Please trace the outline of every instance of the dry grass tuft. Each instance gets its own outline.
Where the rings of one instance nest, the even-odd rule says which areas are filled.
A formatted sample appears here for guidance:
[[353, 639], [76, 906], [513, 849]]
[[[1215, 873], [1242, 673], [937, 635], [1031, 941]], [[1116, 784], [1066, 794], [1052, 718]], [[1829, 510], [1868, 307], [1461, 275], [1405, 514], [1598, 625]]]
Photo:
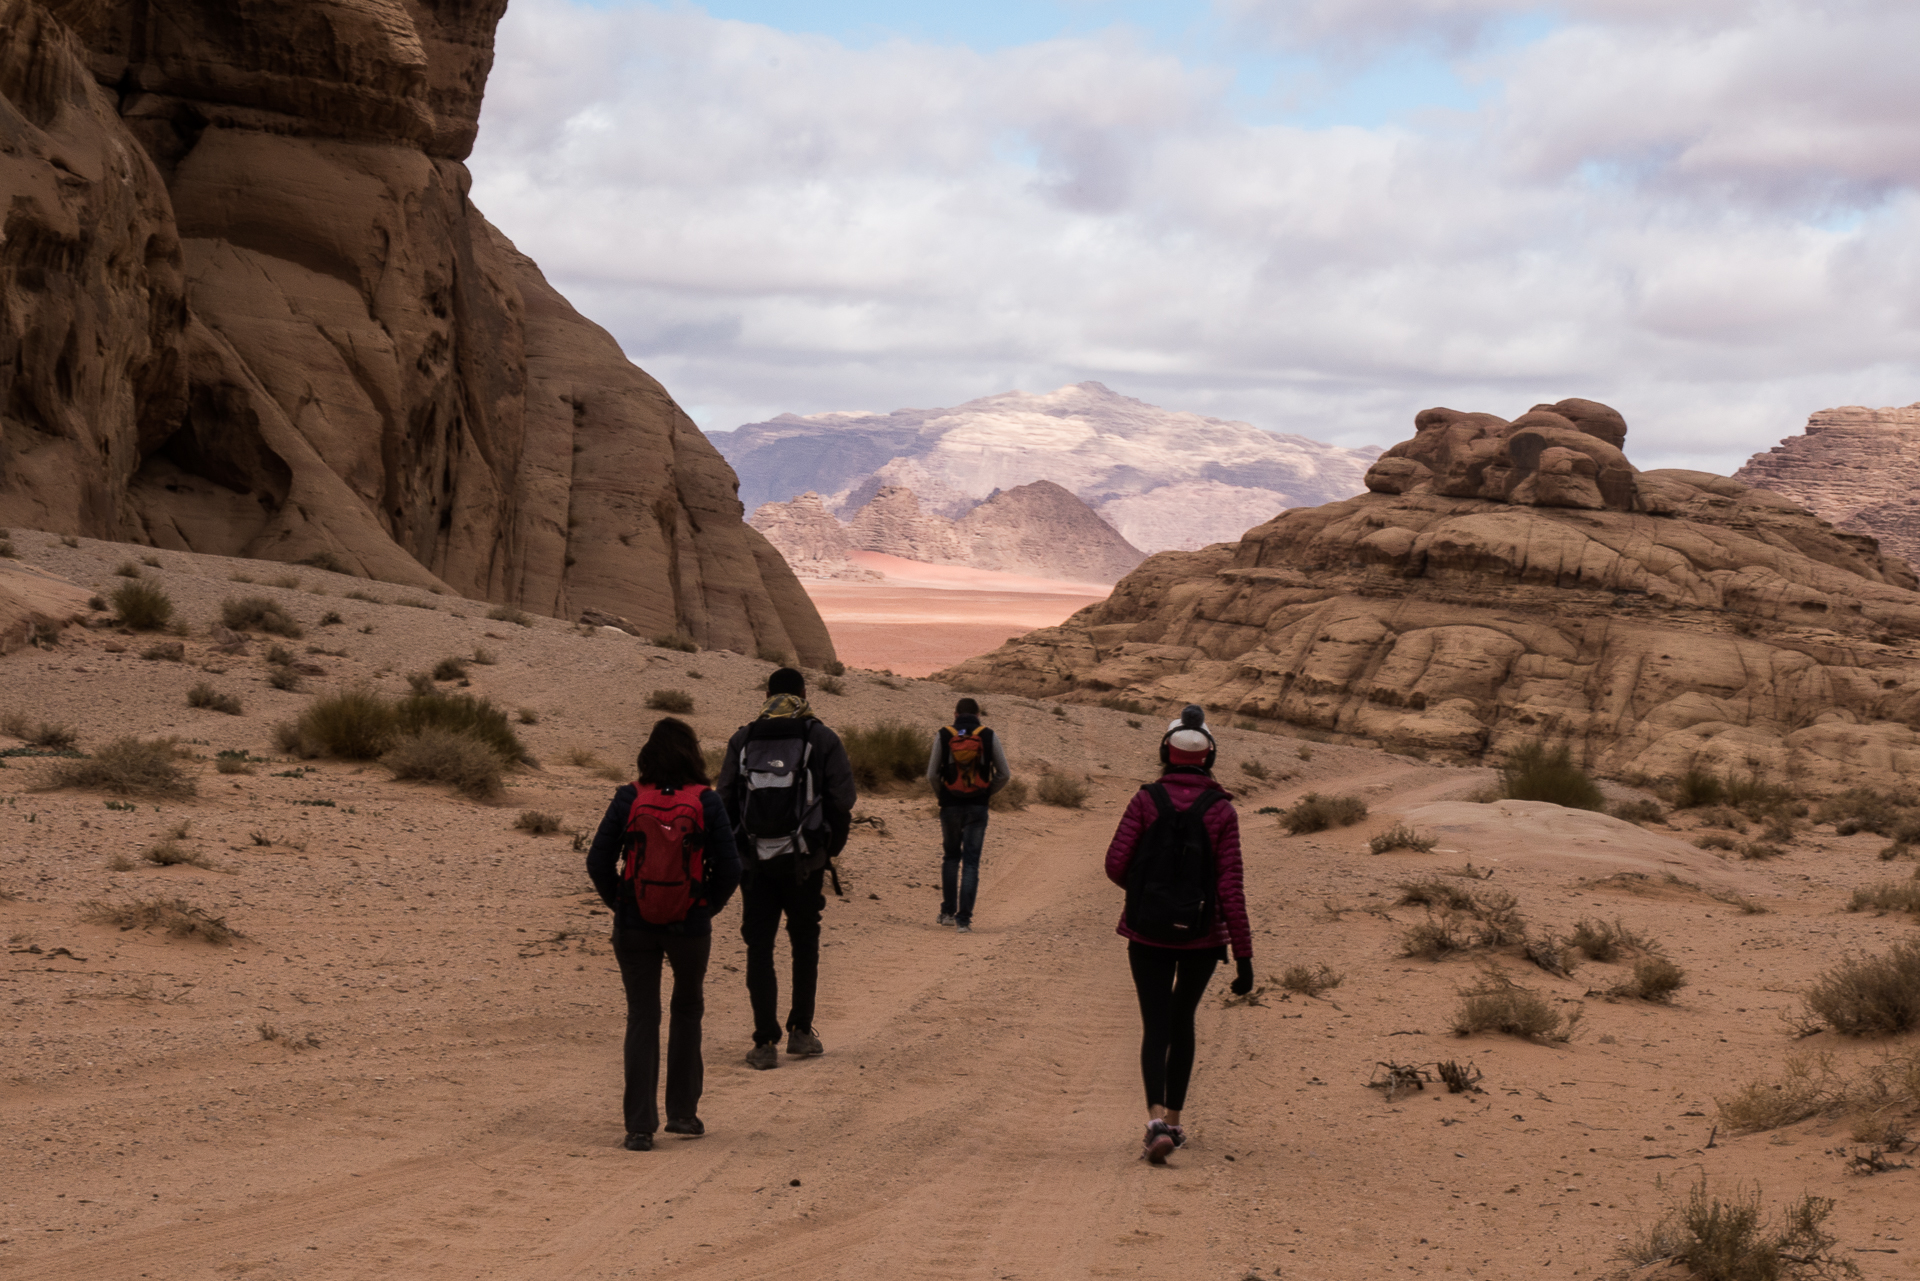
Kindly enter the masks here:
[[532, 618], [524, 611], [512, 606], [499, 606], [489, 611], [486, 617], [490, 620], [507, 622], [524, 627], [532, 627]]
[[676, 714], [689, 714], [694, 712], [694, 698], [684, 690], [662, 688], [651, 691], [646, 701], [646, 706], [650, 709]]
[[236, 696], [218, 692], [209, 682], [201, 681], [192, 686], [187, 693], [187, 703], [189, 707], [210, 710], [236, 716], [243, 714], [242, 701]]
[[1608, 995], [1658, 1003], [1669, 1003], [1679, 988], [1686, 986], [1687, 980], [1681, 967], [1663, 955], [1653, 954], [1640, 957], [1634, 962], [1631, 977], [1608, 990]]
[[1452, 1026], [1454, 1033], [1463, 1036], [1481, 1032], [1503, 1033], [1541, 1042], [1563, 1042], [1570, 1039], [1580, 1016], [1579, 1010], [1564, 1017], [1542, 996], [1490, 970], [1475, 987], [1461, 992], [1462, 1003], [1455, 1013]]
[[175, 607], [170, 596], [158, 585], [142, 580], [126, 582], [114, 590], [109, 599], [120, 625], [135, 631], [156, 631], [165, 629], [172, 621]]
[[557, 832], [562, 828], [559, 816], [539, 811], [528, 810], [521, 813], [514, 823], [515, 830], [524, 831], [534, 835], [549, 835]]
[[297, 639], [304, 635], [303, 630], [279, 604], [266, 597], [250, 596], [223, 600], [221, 607], [221, 624], [234, 631], [257, 631]]
[[929, 737], [915, 726], [900, 721], [883, 721], [873, 725], [846, 729], [841, 734], [857, 785], [862, 791], [881, 790], [917, 780], [924, 776], [930, 749]]
[[1292, 836], [1356, 824], [1367, 817], [1368, 807], [1363, 799], [1354, 795], [1324, 796], [1316, 792], [1310, 792], [1281, 814], [1280, 822]]
[[115, 904], [97, 900], [81, 904], [82, 919], [89, 923], [115, 926], [123, 931], [163, 929], [172, 937], [197, 938], [214, 945], [226, 945], [245, 936], [225, 923], [224, 918], [215, 917], [181, 899], [158, 897]]
[[1823, 1227], [1835, 1206], [1832, 1200], [1807, 1194], [1789, 1206], [1776, 1227], [1766, 1222], [1759, 1188], [1735, 1189], [1727, 1201], [1708, 1194], [1705, 1174], [1691, 1189], [1685, 1205], [1673, 1207], [1620, 1253], [1626, 1261], [1643, 1265], [1670, 1259], [1701, 1281], [1788, 1281], [1793, 1278], [1860, 1277], [1858, 1266], [1833, 1254], [1837, 1239]]
[[1063, 808], [1076, 809], [1084, 808], [1089, 792], [1088, 784], [1082, 778], [1062, 773], [1047, 773], [1040, 778], [1036, 790], [1036, 799], [1041, 803]]
[[177, 798], [193, 795], [197, 789], [193, 780], [181, 769], [174, 739], [143, 740], [127, 735], [100, 748], [89, 758], [57, 761], [50, 774], [51, 786], [83, 788], [123, 795]]
[[1825, 973], [1802, 997], [1809, 1014], [1842, 1034], [1857, 1036], [1892, 1036], [1920, 1027], [1920, 940], [1897, 943], [1883, 956], [1849, 958]]
[[0, 716], [0, 729], [32, 746], [60, 750], [71, 749], [77, 740], [76, 732], [69, 726], [45, 721], [29, 722], [26, 717], [17, 712], [9, 712]]
[[1645, 797], [1617, 803], [1609, 807], [1607, 811], [1611, 816], [1624, 821], [1638, 824], [1661, 823], [1665, 821], [1665, 812], [1657, 802]]
[[203, 853], [185, 848], [175, 840], [169, 839], [149, 848], [140, 856], [147, 862], [160, 866], [186, 865], [208, 870], [221, 870]]
[[435, 681], [455, 681], [467, 678], [468, 674], [467, 660], [456, 656], [448, 656], [437, 661], [431, 671], [431, 678]]
[[1584, 918], [1577, 922], [1567, 941], [1570, 945], [1579, 949], [1596, 962], [1611, 963], [1625, 956], [1658, 954], [1662, 950], [1659, 945], [1635, 933], [1617, 918], [1612, 923]]
[[505, 761], [488, 743], [472, 735], [448, 728], [429, 726], [399, 738], [391, 750], [379, 759], [399, 779], [446, 783], [466, 796], [481, 800], [493, 799], [503, 793]]
[[1324, 962], [1312, 966], [1294, 965], [1287, 967], [1275, 982], [1281, 988], [1289, 992], [1316, 998], [1340, 985], [1344, 980], [1344, 975], [1335, 972]]
[[699, 646], [692, 638], [680, 633], [669, 633], [653, 637], [650, 643], [655, 647], [690, 653], [698, 651]]
[[353, 760], [374, 760], [389, 750], [399, 730], [398, 719], [391, 703], [366, 686], [355, 686], [312, 700], [291, 727], [291, 745], [282, 739], [282, 747], [304, 757], [327, 756]]
[[1369, 852], [1377, 855], [1400, 849], [1405, 849], [1423, 853], [1430, 852], [1437, 844], [1437, 839], [1433, 834], [1416, 830], [1401, 823], [1397, 823], [1392, 827], [1372, 837], [1369, 842]]
[[1879, 913], [1904, 912], [1920, 915], [1920, 874], [1913, 879], [1902, 882], [1884, 882], [1854, 890], [1845, 910], [1852, 912], [1871, 910]]
[[1030, 789], [1025, 779], [1015, 778], [1009, 781], [1006, 786], [991, 795], [989, 799], [989, 810], [1003, 812], [1013, 810], [1023, 810], [1027, 808], [1030, 798]]

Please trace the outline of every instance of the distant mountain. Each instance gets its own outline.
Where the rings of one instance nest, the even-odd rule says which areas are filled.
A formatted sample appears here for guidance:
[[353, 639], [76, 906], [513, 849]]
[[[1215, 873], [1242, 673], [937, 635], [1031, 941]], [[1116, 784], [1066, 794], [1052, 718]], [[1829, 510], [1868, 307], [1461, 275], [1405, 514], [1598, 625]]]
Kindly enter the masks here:
[[1363, 476], [1379, 449], [1347, 449], [1234, 422], [1156, 407], [1088, 381], [1039, 395], [1013, 391], [942, 409], [901, 409], [885, 415], [859, 413], [791, 414], [709, 435], [740, 478], [740, 498], [749, 511], [811, 491], [819, 494], [826, 508], [848, 519], [888, 485], [911, 489], [924, 510], [957, 521], [992, 494], [1045, 479], [1080, 497], [1131, 545], [1144, 551], [1197, 548], [1237, 538], [1285, 509], [1341, 500], [1364, 491]]

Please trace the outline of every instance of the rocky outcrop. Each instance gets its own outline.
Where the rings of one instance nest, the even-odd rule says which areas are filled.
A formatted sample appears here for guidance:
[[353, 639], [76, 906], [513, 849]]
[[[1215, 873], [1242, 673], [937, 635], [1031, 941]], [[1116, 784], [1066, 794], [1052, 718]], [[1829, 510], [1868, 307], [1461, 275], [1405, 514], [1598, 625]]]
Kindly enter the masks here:
[[1066, 488], [1101, 515], [1131, 545], [1149, 550], [1193, 549], [1233, 538], [1288, 507], [1317, 504], [1360, 493], [1362, 474], [1379, 451], [1345, 449], [1232, 421], [1163, 409], [1114, 392], [1097, 382], [1083, 382], [1043, 394], [1009, 392], [942, 409], [902, 409], [886, 415], [847, 413], [779, 417], [712, 436], [740, 476], [742, 497], [751, 505], [785, 499], [806, 489], [822, 494], [828, 508], [847, 519], [889, 485], [913, 489], [924, 511], [957, 519], [991, 494], [1045, 479]]
[[922, 509], [915, 492], [900, 486], [886, 486], [851, 516], [847, 523], [847, 538], [854, 548], [928, 563], [958, 565], [968, 563], [965, 544], [956, 534], [953, 521]]
[[1151, 556], [1101, 603], [940, 675], [979, 688], [1098, 701], [1115, 695], [1154, 702], [1201, 701], [1226, 716], [1305, 726], [1382, 744], [1473, 757], [1531, 741], [1568, 742], [1594, 767], [1617, 773], [1673, 774], [1692, 765], [1761, 773], [1821, 789], [1920, 777], [1920, 586], [1905, 564], [1774, 494], [1702, 472], [1632, 471], [1619, 454], [1626, 427], [1611, 411], [1552, 412], [1592, 444], [1530, 413], [1514, 421], [1428, 410], [1416, 436], [1375, 468], [1386, 483], [1355, 499], [1285, 513], [1228, 546]]
[[785, 503], [763, 503], [748, 520], [759, 531], [802, 579], [878, 579], [880, 575], [852, 564], [850, 557], [854, 549], [844, 525], [824, 506], [818, 494], [807, 492]]
[[1004, 491], [976, 507], [954, 525], [954, 533], [963, 545], [967, 563], [979, 568], [1084, 582], [1113, 583], [1144, 561], [1145, 556], [1067, 489], [1044, 479]]
[[60, 628], [86, 615], [89, 591], [60, 577], [21, 564], [13, 559], [0, 559], [0, 655], [7, 654], [37, 640], [56, 637]]
[[0, 0], [0, 189], [10, 194], [0, 246], [0, 522], [211, 553], [316, 562], [569, 617], [591, 607], [628, 617], [646, 634], [681, 631], [710, 646], [787, 650], [814, 664], [833, 657], [826, 630], [778, 552], [744, 524], [728, 466], [656, 382], [630, 364], [607, 333], [578, 315], [469, 203], [466, 167], [503, 0], [322, 0], [291, 6], [259, 0]]
[[1920, 565], [1920, 403], [1898, 408], [1840, 407], [1810, 414], [1804, 434], [1786, 439], [1766, 453], [1757, 454], [1733, 474], [1735, 480], [1782, 494], [1842, 529], [1875, 537], [1884, 552], [1900, 556], [1913, 565]]

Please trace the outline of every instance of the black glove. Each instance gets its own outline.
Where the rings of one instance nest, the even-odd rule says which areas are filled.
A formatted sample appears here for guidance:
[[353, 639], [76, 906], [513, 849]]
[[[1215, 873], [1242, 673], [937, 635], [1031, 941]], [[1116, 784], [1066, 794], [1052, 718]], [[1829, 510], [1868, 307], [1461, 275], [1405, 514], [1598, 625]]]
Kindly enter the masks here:
[[1254, 972], [1252, 958], [1241, 958], [1236, 961], [1236, 976], [1231, 984], [1231, 993], [1237, 996], [1247, 995], [1254, 987]]

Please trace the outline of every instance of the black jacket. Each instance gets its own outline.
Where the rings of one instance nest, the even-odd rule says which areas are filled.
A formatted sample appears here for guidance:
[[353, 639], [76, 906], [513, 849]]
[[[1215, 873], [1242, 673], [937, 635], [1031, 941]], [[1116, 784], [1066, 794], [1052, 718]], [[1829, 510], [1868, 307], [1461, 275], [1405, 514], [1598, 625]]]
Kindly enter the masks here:
[[[834, 731], [812, 716], [805, 719], [807, 737], [813, 748], [810, 768], [815, 794], [821, 798], [823, 828], [817, 833], [807, 833], [807, 855], [795, 869], [802, 877], [818, 871], [842, 851], [848, 839], [857, 791], [846, 748]], [[743, 726], [732, 735], [715, 787], [721, 794], [737, 834], [740, 821], [745, 782], [738, 768], [750, 726]], [[741, 862], [750, 866], [756, 863], [755, 850], [744, 840], [739, 841]]]
[[711, 919], [721, 911], [740, 884], [741, 864], [725, 809], [718, 792], [709, 788], [701, 797], [706, 839], [702, 861], [706, 877], [706, 905], [694, 907], [684, 921], [658, 926], [642, 920], [631, 886], [620, 874], [619, 865], [629, 814], [638, 793], [634, 784], [623, 784], [616, 792], [594, 836], [586, 858], [587, 872], [604, 903], [613, 911], [615, 932], [641, 930], [697, 935], [711, 933]]

